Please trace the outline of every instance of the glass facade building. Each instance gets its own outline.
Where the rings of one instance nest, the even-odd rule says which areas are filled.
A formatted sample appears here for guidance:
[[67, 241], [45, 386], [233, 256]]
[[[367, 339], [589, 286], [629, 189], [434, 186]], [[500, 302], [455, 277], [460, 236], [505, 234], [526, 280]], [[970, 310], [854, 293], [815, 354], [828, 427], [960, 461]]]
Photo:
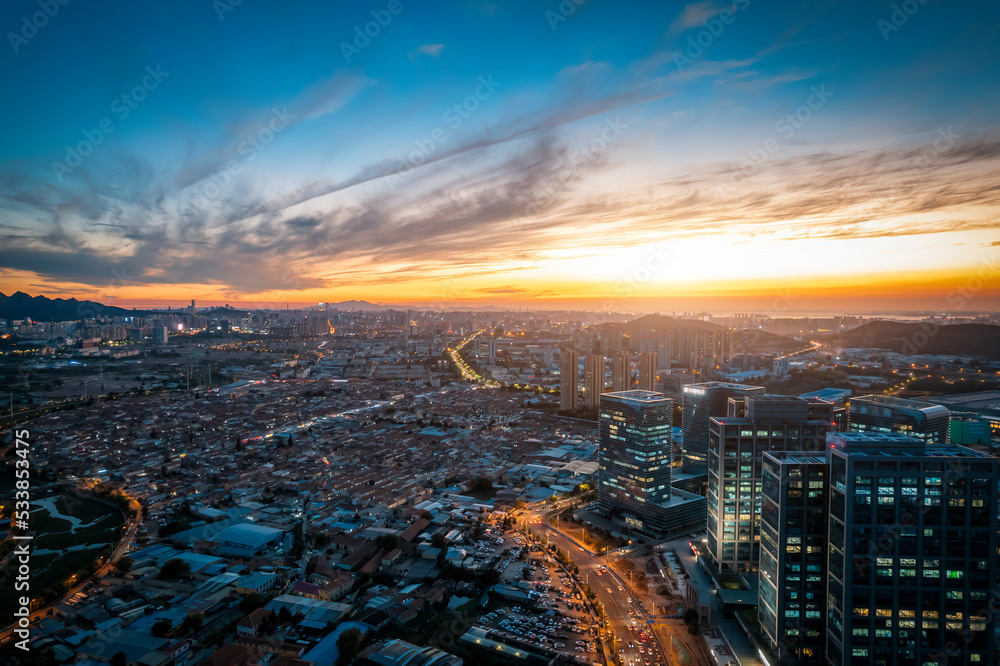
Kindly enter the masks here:
[[711, 557], [719, 571], [747, 572], [757, 570], [760, 555], [759, 542], [762, 490], [762, 466], [764, 453], [775, 451], [824, 451], [826, 443], [826, 435], [831, 430], [832, 404], [820, 401], [809, 401], [790, 396], [752, 395], [746, 398], [746, 418], [712, 418], [708, 456], [708, 481], [707, 546]]
[[827, 514], [829, 467], [826, 455], [801, 452], [770, 452], [764, 454], [763, 461], [758, 602], [758, 620], [771, 653], [782, 663], [818, 663], [824, 654], [826, 638], [826, 618]]
[[995, 656], [995, 596], [997, 569], [997, 458], [968, 448], [948, 444], [925, 445], [919, 440], [899, 435], [845, 433], [830, 436], [830, 470], [827, 663], [836, 666], [851, 664], [882, 666], [901, 664], [922, 666], [992, 664]]
[[764, 394], [766, 390], [762, 387], [720, 382], [706, 382], [685, 385], [682, 390], [683, 471], [692, 474], [705, 474], [707, 470], [707, 458], [709, 435], [709, 424], [711, 417], [727, 417], [729, 399]]
[[690, 525], [704, 519], [704, 498], [671, 488], [672, 434], [672, 400], [658, 393], [638, 390], [602, 394], [600, 401], [598, 493], [599, 506], [603, 512], [619, 517], [627, 525], [650, 534], [666, 533], [681, 525]]
[[929, 444], [948, 442], [948, 432], [950, 412], [946, 407], [922, 401], [906, 399], [891, 396], [869, 395], [850, 400], [848, 418], [848, 431], [866, 433], [895, 433], [910, 436]]

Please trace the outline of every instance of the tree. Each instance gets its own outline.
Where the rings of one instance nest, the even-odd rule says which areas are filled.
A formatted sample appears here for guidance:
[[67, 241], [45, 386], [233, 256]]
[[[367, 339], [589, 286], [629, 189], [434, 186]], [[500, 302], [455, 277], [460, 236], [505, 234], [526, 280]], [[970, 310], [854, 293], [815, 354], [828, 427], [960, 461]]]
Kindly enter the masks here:
[[397, 535], [393, 534], [380, 535], [376, 540], [379, 548], [390, 551], [396, 548], [399, 540]]
[[471, 480], [469, 489], [471, 492], [484, 491], [493, 491], [493, 483], [491, 478], [487, 476], [481, 476]]
[[359, 629], [352, 627], [343, 631], [337, 640], [337, 646], [339, 653], [337, 664], [340, 665], [346, 664], [353, 660], [359, 651], [363, 640], [363, 635]]
[[168, 619], [163, 618], [159, 620], [152, 625], [151, 632], [154, 637], [162, 638], [166, 636], [172, 628], [172, 622]]
[[697, 636], [700, 630], [699, 617], [697, 611], [692, 608], [685, 611], [683, 619], [688, 628], [689, 635]]
[[163, 579], [170, 579], [179, 577], [190, 572], [190, 565], [179, 558], [173, 558], [165, 562], [161, 568], [158, 578]]
[[240, 602], [240, 609], [246, 612], [250, 612], [263, 606], [264, 599], [260, 594], [253, 592], [243, 598]]
[[126, 572], [130, 571], [133, 563], [130, 557], [124, 556], [119, 560], [117, 564], [117, 568], [121, 571]]
[[110, 666], [127, 666], [127, 655], [123, 651], [119, 651], [112, 656], [110, 660]]
[[203, 613], [188, 613], [185, 617], [181, 625], [181, 631], [185, 633], [190, 632], [194, 632], [200, 629], [203, 625], [204, 615]]

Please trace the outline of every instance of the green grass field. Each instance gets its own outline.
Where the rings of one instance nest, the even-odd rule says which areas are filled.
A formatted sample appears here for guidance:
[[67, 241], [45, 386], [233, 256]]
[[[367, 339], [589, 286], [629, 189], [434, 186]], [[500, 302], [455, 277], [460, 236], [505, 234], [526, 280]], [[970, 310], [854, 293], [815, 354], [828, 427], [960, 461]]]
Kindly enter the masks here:
[[[126, 523], [124, 515], [116, 508], [89, 498], [80, 499], [68, 494], [62, 494], [55, 500], [55, 507], [59, 514], [71, 516], [81, 522], [73, 532], [74, 523], [67, 519], [51, 513], [47, 509], [35, 506], [31, 513], [32, 528], [35, 533], [30, 560], [31, 574], [29, 595], [35, 600], [45, 590], [56, 585], [96, 560], [104, 549], [116, 543], [121, 534], [121, 526]], [[4, 615], [3, 621], [10, 621], [14, 607], [15, 592], [11, 584], [0, 587], [0, 606]]]

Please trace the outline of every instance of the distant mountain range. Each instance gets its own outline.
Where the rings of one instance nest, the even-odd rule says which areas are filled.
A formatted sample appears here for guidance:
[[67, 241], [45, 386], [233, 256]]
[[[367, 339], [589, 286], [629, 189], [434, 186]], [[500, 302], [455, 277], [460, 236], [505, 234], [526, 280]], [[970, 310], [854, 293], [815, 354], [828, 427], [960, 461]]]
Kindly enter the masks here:
[[67, 321], [103, 315], [117, 317], [136, 316], [143, 317], [155, 312], [151, 310], [137, 310], [105, 305], [91, 301], [80, 301], [74, 298], [68, 299], [53, 299], [43, 296], [33, 297], [23, 292], [17, 292], [9, 296], [0, 293], [0, 318], [14, 320], [28, 318], [36, 322]]
[[[141, 317], [162, 313], [176, 313], [182, 308], [164, 309], [138, 309], [104, 305], [100, 303], [86, 300], [50, 298], [43, 296], [32, 296], [20, 291], [8, 296], [0, 292], [0, 319], [20, 320], [27, 318], [37, 322], [68, 321], [99, 316], [124, 317], [132, 316]], [[326, 309], [343, 311], [358, 310], [381, 310], [391, 307], [404, 310], [406, 306], [386, 306], [358, 300], [351, 300], [337, 303], [324, 303]], [[229, 308], [217, 307], [215, 308], [199, 308], [197, 314], [210, 317], [218, 317], [226, 314], [235, 315], [246, 312], [247, 308]], [[318, 310], [318, 305], [300, 309], [313, 311]], [[274, 309], [283, 309], [280, 304], [267, 304]]]
[[829, 341], [848, 347], [873, 347], [890, 349], [907, 355], [931, 354], [986, 357], [993, 360], [1000, 359], [1000, 326], [981, 324], [961, 324], [942, 326], [925, 323], [906, 323], [886, 321], [875, 321], [844, 333], [828, 336]]

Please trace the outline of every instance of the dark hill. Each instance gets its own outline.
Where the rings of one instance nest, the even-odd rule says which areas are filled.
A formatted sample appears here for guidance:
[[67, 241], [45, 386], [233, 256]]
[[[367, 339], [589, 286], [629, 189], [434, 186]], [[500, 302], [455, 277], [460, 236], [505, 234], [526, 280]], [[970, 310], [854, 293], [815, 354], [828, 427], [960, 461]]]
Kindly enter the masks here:
[[910, 355], [917, 354], [931, 354], [986, 357], [990, 359], [1000, 359], [1000, 326], [981, 324], [962, 324], [942, 326], [926, 323], [908, 323], [885, 321], [875, 321], [845, 333], [829, 336], [828, 341], [848, 347], [871, 347], [884, 348]]
[[29, 318], [37, 322], [58, 321], [68, 321], [105, 315], [115, 317], [138, 316], [149, 316], [154, 311], [130, 309], [104, 305], [96, 302], [73, 299], [51, 299], [44, 296], [33, 297], [23, 292], [17, 292], [9, 296], [0, 293], [0, 319], [20, 319]]
[[699, 320], [681, 319], [659, 314], [650, 314], [629, 322], [625, 322], [620, 325], [627, 327], [650, 327], [678, 329], [701, 330], [712, 331], [721, 330], [725, 327], [713, 323]]

